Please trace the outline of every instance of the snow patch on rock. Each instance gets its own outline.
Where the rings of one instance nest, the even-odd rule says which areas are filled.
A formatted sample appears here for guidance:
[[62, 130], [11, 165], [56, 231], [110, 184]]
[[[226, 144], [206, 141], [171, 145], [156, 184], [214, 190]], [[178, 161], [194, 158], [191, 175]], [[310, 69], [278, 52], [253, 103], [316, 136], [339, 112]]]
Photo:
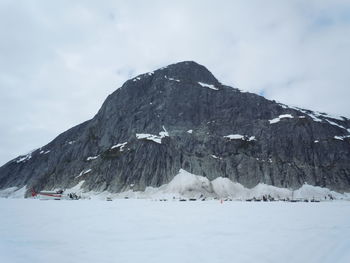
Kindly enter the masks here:
[[279, 103], [280, 106], [285, 109], [293, 109], [303, 113], [313, 119], [313, 121], [320, 122], [326, 121], [331, 124], [343, 128], [342, 126], [330, 120], [334, 119], [333, 120], [345, 121], [348, 120], [344, 117], [330, 114], [316, 111], [312, 111], [303, 109], [298, 107], [286, 105], [281, 103]]
[[136, 136], [137, 139], [144, 139], [153, 141], [159, 144], [161, 144], [164, 137], [169, 137], [169, 133], [168, 132], [165, 128], [166, 127], [162, 126], [163, 130], [164, 131], [159, 132], [159, 136], [157, 135], [142, 133], [137, 133]]
[[214, 86], [214, 85], [201, 82], [196, 82], [203, 87], [204, 87], [214, 90], [220, 90]]
[[30, 154], [28, 154], [24, 156], [20, 156], [19, 159], [16, 160], [16, 164], [17, 163], [25, 162], [31, 159], [32, 157], [32, 155]]
[[156, 142], [157, 143], [161, 144], [161, 137], [156, 135], [149, 134], [137, 133], [136, 136], [137, 139], [144, 139]]
[[93, 156], [87, 157], [86, 161], [89, 161], [97, 159], [99, 156], [100, 155], [95, 155], [97, 156]]
[[80, 172], [78, 176], [75, 177], [76, 179], [82, 176], [91, 172], [92, 170], [93, 169], [90, 169], [86, 170], [84, 172], [84, 170]]
[[159, 134], [161, 138], [168, 137], [169, 137], [169, 133], [168, 132], [164, 126], [162, 126], [163, 130], [164, 131], [159, 132]]
[[232, 134], [230, 135], [224, 136], [224, 138], [227, 138], [231, 140], [237, 140], [238, 139], [243, 140], [244, 138], [244, 136], [239, 134]]
[[329, 119], [330, 117], [330, 119], [334, 119], [342, 121], [346, 121], [346, 118], [345, 118], [341, 116], [333, 115], [334, 114], [325, 113], [315, 112], [317, 115], [325, 117]]
[[228, 138], [230, 140], [237, 140], [252, 141], [256, 140], [255, 136], [251, 136], [236, 134], [232, 134], [230, 135], [224, 136], [224, 138]]
[[349, 138], [350, 138], [350, 135], [346, 135], [344, 136], [334, 136], [334, 139], [341, 140], [343, 141], [344, 139]]
[[327, 119], [325, 120], [330, 124], [334, 126], [336, 126], [343, 129], [347, 130], [347, 128], [345, 128], [345, 127], [334, 122]]
[[172, 81], [180, 82], [180, 80], [179, 79], [175, 79], [170, 77], [168, 79]]
[[24, 155], [19, 156], [18, 158], [14, 160], [14, 162], [19, 163], [25, 162], [29, 161], [32, 157], [33, 152], [34, 152], [39, 149], [35, 149], [33, 150], [28, 153]]
[[125, 143], [119, 143], [115, 145], [114, 145], [109, 149], [113, 149], [118, 148], [120, 149], [118, 150], [122, 152], [123, 151], [125, 146], [128, 142], [123, 142]]
[[269, 120], [270, 125], [271, 124], [278, 123], [281, 119], [286, 118], [292, 118], [294, 117], [290, 114], [285, 114], [281, 115], [278, 115], [280, 116], [271, 120]]

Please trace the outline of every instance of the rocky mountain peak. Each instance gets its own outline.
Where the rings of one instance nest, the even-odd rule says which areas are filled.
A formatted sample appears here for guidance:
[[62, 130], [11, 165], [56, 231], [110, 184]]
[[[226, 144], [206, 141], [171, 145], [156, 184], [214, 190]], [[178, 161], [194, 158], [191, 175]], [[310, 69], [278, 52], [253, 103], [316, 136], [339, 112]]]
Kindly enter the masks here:
[[170, 182], [181, 168], [194, 174], [206, 177], [210, 180], [220, 177], [228, 178], [250, 188], [262, 183], [279, 187], [296, 189], [305, 183], [341, 191], [350, 191], [350, 120], [284, 105], [251, 93], [246, 93], [221, 84], [204, 66], [192, 61], [183, 61], [154, 71], [139, 75], [127, 81], [108, 97], [94, 118], [68, 130], [46, 145], [28, 155], [21, 156], [0, 167], [0, 189], [11, 187], [33, 187], [38, 190], [72, 187], [80, 183], [85, 190], [118, 192], [128, 190], [143, 190], [148, 186], [157, 187]]
[[217, 85], [219, 84], [218, 80], [214, 76], [207, 68], [193, 61], [182, 61], [184, 62], [175, 63], [156, 71], [156, 73], [165, 75], [168, 77], [184, 81], [193, 82], [199, 82]]

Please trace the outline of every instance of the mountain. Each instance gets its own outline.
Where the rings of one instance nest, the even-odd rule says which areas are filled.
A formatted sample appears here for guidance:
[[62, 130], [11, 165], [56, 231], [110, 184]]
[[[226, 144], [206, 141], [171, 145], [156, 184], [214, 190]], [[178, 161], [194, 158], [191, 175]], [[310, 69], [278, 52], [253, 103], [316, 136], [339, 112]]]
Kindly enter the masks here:
[[50, 143], [26, 155], [20, 156], [0, 167], [0, 189], [24, 186], [38, 190], [46, 189], [69, 188], [84, 180], [82, 187], [86, 190], [118, 192], [129, 190], [142, 191], [148, 186], [157, 187], [170, 182], [180, 169], [206, 177], [210, 180], [220, 177], [226, 177], [249, 188], [253, 187], [260, 183], [286, 188], [295, 189], [305, 184], [324, 187], [341, 192], [350, 190], [350, 120], [344, 117], [337, 117], [313, 111], [287, 106], [254, 94], [245, 92], [222, 84], [203, 66], [191, 61], [187, 61], [171, 65], [136, 77], [127, 81], [107, 98], [94, 118], [76, 126], [61, 134]]

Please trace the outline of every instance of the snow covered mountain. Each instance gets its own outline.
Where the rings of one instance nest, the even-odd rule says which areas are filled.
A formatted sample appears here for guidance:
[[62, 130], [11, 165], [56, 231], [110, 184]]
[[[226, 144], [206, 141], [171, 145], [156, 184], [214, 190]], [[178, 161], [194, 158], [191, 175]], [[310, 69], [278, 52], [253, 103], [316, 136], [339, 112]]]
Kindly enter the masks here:
[[149, 187], [158, 187], [166, 184], [171, 188], [171, 182], [180, 169], [202, 176], [200, 184], [211, 182], [208, 186], [215, 187], [215, 178], [226, 178], [247, 188], [252, 188], [260, 184], [292, 189], [300, 188], [305, 184], [324, 187], [337, 191], [350, 191], [350, 120], [344, 117], [330, 116], [326, 114], [288, 106], [222, 84], [204, 67], [194, 62], [186, 61], [164, 67], [153, 72], [145, 73], [127, 81], [106, 99], [101, 108], [94, 118], [74, 127], [60, 135], [48, 144], [26, 155], [15, 158], [0, 168], [0, 190], [11, 187], [41, 190], [41, 189], [70, 188], [83, 181], [82, 188], [87, 191], [108, 191], [114, 193], [131, 190], [142, 191]]

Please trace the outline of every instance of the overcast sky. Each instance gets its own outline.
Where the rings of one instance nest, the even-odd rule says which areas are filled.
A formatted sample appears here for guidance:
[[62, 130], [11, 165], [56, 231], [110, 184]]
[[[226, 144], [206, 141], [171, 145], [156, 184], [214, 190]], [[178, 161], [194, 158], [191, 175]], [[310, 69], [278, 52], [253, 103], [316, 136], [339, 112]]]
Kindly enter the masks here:
[[17, 156], [44, 145], [65, 130], [94, 116], [106, 97], [132, 76], [183, 60], [193, 60], [206, 66], [222, 83], [255, 93], [288, 104], [350, 117], [350, 1], [345, 0], [255, 1], [214, 0], [182, 1], [61, 1], [24, 1], [0, 0], [0, 165]]

